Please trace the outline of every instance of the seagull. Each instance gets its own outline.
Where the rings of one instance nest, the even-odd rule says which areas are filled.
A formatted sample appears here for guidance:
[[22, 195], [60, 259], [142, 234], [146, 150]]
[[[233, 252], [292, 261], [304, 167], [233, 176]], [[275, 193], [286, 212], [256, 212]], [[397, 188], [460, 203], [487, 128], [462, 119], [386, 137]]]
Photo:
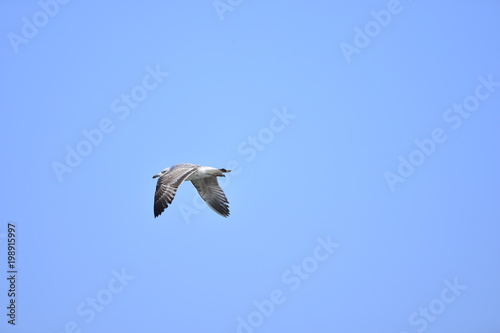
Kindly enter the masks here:
[[232, 170], [221, 169], [186, 163], [182, 163], [166, 168], [151, 178], [159, 178], [157, 182], [154, 200], [154, 218], [158, 217], [172, 202], [178, 188], [182, 182], [190, 180], [200, 195], [210, 208], [223, 217], [229, 216], [229, 203], [223, 191], [218, 184], [217, 177], [225, 177], [224, 173], [228, 173]]

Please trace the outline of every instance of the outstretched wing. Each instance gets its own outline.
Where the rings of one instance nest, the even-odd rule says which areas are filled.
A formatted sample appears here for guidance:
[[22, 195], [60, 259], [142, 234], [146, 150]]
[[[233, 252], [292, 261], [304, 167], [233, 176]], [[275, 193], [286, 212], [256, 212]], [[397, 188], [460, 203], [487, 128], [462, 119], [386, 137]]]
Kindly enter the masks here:
[[224, 217], [229, 216], [229, 203], [223, 191], [220, 187], [218, 183], [217, 177], [210, 177], [193, 180], [191, 181], [197, 190], [200, 195], [208, 205], [212, 209], [217, 213]]
[[169, 172], [163, 175], [158, 179], [155, 193], [154, 204], [154, 216], [155, 218], [161, 214], [168, 206], [173, 200], [177, 190], [180, 185], [187, 177], [197, 170], [197, 166], [180, 166], [173, 169]]

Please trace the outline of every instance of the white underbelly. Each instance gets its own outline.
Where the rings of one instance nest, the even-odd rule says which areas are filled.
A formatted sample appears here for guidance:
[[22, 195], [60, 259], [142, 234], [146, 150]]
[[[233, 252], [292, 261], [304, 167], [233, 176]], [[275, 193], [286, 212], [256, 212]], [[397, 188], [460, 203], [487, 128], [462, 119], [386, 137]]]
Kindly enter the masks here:
[[214, 168], [210, 167], [199, 167], [198, 170], [186, 178], [186, 181], [188, 181], [205, 178], [212, 176], [212, 175], [220, 173], [219, 169]]

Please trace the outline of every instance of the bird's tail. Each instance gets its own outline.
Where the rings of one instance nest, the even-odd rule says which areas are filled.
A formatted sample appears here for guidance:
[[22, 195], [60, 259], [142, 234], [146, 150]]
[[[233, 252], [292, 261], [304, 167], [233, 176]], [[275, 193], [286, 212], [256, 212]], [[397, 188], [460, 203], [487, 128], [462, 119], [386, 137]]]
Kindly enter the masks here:
[[226, 176], [222, 173], [228, 173], [232, 171], [230, 170], [226, 170], [228, 169], [221, 168], [220, 170], [219, 168], [220, 174], [215, 175], [217, 176], [220, 177], [224, 177]]

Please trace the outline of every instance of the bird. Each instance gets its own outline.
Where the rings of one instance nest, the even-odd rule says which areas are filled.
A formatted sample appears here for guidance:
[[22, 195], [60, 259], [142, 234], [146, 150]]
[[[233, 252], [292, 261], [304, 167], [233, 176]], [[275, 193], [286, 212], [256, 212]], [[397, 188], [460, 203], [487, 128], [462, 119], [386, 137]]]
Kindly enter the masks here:
[[217, 177], [225, 177], [224, 173], [228, 173], [232, 170], [221, 169], [187, 163], [182, 163], [166, 168], [151, 178], [158, 178], [154, 199], [154, 218], [160, 216], [163, 212], [172, 202], [178, 188], [182, 182], [190, 180], [200, 195], [210, 208], [223, 217], [228, 217], [230, 213], [229, 208], [229, 203], [223, 191], [220, 187], [218, 183]]

